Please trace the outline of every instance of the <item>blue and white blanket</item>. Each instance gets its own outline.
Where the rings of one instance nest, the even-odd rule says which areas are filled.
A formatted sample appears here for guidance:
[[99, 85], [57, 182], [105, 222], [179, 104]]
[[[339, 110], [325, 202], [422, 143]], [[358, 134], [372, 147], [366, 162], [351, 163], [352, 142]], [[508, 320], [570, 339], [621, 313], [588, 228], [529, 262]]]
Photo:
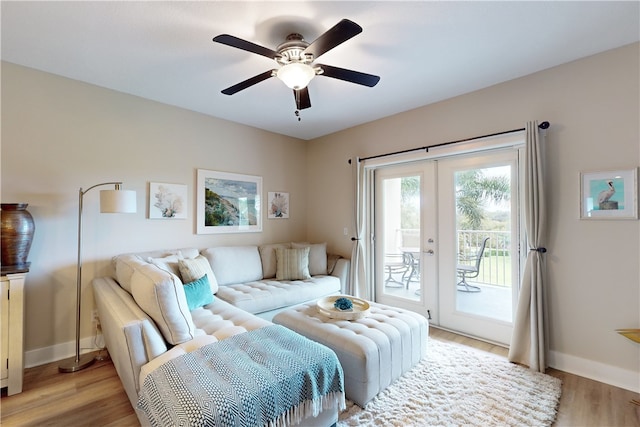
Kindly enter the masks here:
[[316, 415], [324, 408], [333, 407], [345, 409], [343, 369], [333, 351], [279, 325], [271, 325], [266, 327], [233, 336], [172, 359], [151, 372], [145, 379], [138, 399], [137, 408], [144, 413], [152, 426], [280, 426], [299, 421], [307, 416]]

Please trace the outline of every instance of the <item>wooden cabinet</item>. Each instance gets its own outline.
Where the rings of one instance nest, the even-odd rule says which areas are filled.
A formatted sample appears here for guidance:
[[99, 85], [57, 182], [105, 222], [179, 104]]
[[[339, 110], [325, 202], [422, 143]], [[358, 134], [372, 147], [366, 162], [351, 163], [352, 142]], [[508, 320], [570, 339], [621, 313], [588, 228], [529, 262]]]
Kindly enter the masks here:
[[3, 273], [1, 277], [0, 332], [0, 343], [1, 387], [7, 387], [7, 394], [11, 395], [22, 392], [24, 364], [24, 291], [24, 284], [27, 272], [18, 273]]

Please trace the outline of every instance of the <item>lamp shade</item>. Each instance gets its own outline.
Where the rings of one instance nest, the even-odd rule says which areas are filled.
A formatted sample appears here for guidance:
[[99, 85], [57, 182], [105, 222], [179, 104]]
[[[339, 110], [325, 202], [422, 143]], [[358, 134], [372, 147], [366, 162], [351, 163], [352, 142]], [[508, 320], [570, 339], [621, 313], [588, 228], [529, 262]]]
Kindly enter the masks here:
[[282, 66], [277, 72], [277, 77], [285, 83], [290, 88], [296, 90], [302, 89], [306, 87], [315, 75], [314, 69], [308, 65], [300, 63], [293, 63]]
[[131, 190], [121, 190], [118, 189], [114, 190], [100, 190], [100, 213], [136, 213], [137, 210], [136, 205], [136, 192]]

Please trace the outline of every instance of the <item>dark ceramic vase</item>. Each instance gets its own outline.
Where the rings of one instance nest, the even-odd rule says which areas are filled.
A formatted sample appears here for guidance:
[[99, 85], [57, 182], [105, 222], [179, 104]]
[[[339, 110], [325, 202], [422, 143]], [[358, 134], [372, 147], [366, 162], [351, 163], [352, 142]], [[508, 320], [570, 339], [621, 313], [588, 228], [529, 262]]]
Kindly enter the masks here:
[[26, 209], [29, 204], [23, 203], [1, 203], [1, 227], [0, 231], [1, 239], [1, 260], [2, 270], [12, 269], [19, 270], [28, 268], [29, 264], [27, 259], [31, 246], [35, 229], [35, 224], [32, 216]]

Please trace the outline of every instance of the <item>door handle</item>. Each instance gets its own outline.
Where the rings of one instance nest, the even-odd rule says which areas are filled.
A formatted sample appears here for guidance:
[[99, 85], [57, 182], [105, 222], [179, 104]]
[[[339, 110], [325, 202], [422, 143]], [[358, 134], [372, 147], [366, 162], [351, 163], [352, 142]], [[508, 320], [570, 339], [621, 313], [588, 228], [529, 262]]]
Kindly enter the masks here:
[[430, 249], [423, 252], [426, 253], [428, 255], [434, 255], [434, 250]]

